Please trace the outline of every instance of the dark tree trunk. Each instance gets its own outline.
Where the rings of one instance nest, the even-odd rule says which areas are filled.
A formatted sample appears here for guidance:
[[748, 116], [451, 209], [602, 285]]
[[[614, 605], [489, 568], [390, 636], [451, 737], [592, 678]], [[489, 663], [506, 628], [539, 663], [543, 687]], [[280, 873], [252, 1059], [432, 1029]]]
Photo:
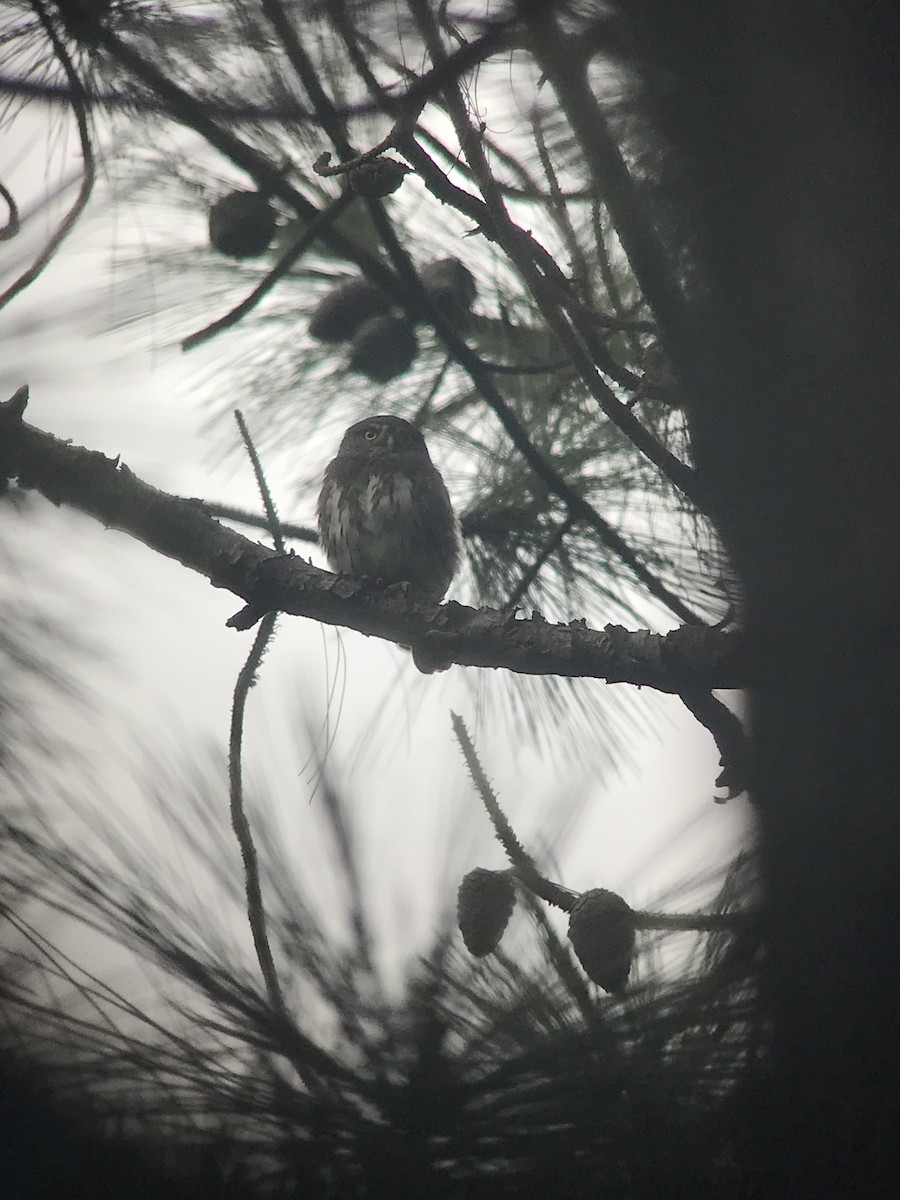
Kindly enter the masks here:
[[753, 696], [752, 714], [768, 908], [767, 987], [777, 1029], [777, 1085], [759, 1125], [760, 1191], [765, 1194], [898, 1196], [900, 1183], [895, 1144], [900, 1090], [900, 307], [897, 93], [900, 63], [894, 5], [771, 0], [756, 4], [711, 1], [690, 6], [648, 6], [635, 29], [650, 53], [649, 91], [670, 72], [658, 118], [677, 147], [695, 202], [700, 256], [712, 288], [695, 344], [674, 347], [698, 397], [691, 416], [698, 464], [712, 486], [722, 530], [746, 584], [750, 629], [768, 682]]

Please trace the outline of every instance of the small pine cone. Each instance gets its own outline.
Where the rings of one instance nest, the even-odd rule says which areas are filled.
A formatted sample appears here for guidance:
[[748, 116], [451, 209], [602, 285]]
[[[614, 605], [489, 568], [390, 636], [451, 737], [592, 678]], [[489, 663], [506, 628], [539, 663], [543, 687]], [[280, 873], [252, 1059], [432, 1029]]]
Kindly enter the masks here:
[[413, 362], [418, 352], [418, 343], [412, 326], [407, 320], [390, 315], [372, 317], [362, 324], [353, 337], [350, 348], [350, 367], [378, 382], [385, 382], [405, 372]]
[[576, 954], [588, 977], [607, 991], [615, 994], [623, 989], [630, 973], [635, 937], [634, 914], [629, 905], [618, 895], [605, 889], [592, 889], [578, 897], [570, 913], [569, 937]]
[[457, 259], [452, 257], [435, 261], [424, 266], [419, 273], [421, 281], [435, 307], [448, 320], [455, 324], [465, 323], [477, 293], [477, 287], [473, 274]]
[[473, 956], [482, 957], [495, 950], [509, 922], [515, 903], [515, 888], [509, 872], [476, 868], [465, 875], [458, 889], [458, 924], [466, 947]]
[[267, 197], [260, 192], [246, 191], [234, 191], [221, 198], [213, 204], [209, 216], [209, 234], [211, 245], [222, 254], [237, 259], [241, 259], [259, 256], [267, 250], [275, 233], [276, 215]]
[[385, 315], [388, 311], [388, 303], [382, 292], [365, 277], [360, 276], [336, 285], [316, 305], [309, 322], [309, 333], [318, 340], [328, 342], [337, 342], [349, 340], [364, 322], [373, 317]]
[[382, 198], [396, 191], [401, 185], [405, 177], [411, 170], [407, 165], [395, 159], [383, 156], [362, 163], [352, 168], [348, 173], [348, 180], [351, 188], [359, 195], [368, 198]]

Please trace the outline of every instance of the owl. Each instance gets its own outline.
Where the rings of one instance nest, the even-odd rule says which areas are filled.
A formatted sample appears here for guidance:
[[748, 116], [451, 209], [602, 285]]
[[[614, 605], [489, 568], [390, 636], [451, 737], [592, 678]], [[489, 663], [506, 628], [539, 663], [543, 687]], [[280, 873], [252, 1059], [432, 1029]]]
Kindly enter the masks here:
[[338, 572], [374, 578], [385, 584], [407, 582], [426, 598], [439, 602], [445, 594], [460, 563], [460, 531], [443, 478], [433, 464], [422, 434], [409, 421], [390, 415], [376, 415], [352, 425], [344, 435], [337, 455], [327, 466], [317, 508], [319, 537], [331, 568]]

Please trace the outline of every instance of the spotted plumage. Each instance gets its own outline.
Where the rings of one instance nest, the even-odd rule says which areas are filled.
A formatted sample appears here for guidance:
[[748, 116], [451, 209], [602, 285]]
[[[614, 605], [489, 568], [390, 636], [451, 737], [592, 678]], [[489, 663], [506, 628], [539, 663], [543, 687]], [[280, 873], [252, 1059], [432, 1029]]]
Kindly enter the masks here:
[[405, 419], [380, 414], [356, 423], [346, 431], [336, 457], [327, 465], [318, 504], [318, 524], [320, 540], [331, 567], [338, 572], [374, 578], [386, 584], [406, 582], [431, 599], [442, 600], [460, 563], [460, 531], [443, 479], [432, 462], [422, 434]]

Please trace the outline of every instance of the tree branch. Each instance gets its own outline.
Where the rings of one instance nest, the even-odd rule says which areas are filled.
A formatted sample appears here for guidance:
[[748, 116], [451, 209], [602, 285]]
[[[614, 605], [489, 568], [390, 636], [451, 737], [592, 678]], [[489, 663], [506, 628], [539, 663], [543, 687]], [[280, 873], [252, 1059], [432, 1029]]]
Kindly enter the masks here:
[[749, 653], [742, 634], [700, 627], [683, 627], [664, 635], [609, 626], [602, 630], [590, 629], [583, 620], [554, 625], [535, 613], [530, 619], [517, 619], [515, 612], [470, 608], [453, 602], [439, 606], [421, 601], [403, 585], [383, 589], [369, 580], [336, 575], [313, 566], [298, 556], [281, 555], [216, 522], [200, 502], [169, 495], [143, 482], [118, 460], [62, 441], [22, 421], [29, 392], [23, 387], [8, 402], [0, 404], [0, 477], [18, 480], [20, 487], [36, 490], [55, 503], [74, 507], [112, 528], [119, 529], [244, 600], [247, 606], [227, 623], [234, 628], [248, 628], [269, 611], [276, 610], [351, 629], [395, 643], [433, 645], [443, 658], [461, 665], [500, 668], [524, 674], [544, 674], [625, 682], [679, 695], [691, 688], [737, 689], [753, 683]]
[[[206, 113], [222, 120], [262, 123], [267, 122], [282, 124], [288, 122], [318, 124], [318, 115], [286, 98], [278, 103], [205, 97], [202, 102]], [[132, 90], [107, 88], [101, 91], [93, 84], [83, 95], [84, 104], [91, 109], [101, 108], [110, 111], [123, 110], [128, 113], [171, 115], [171, 104], [167, 98], [155, 96], [136, 96]], [[82, 90], [49, 81], [0, 74], [0, 95], [70, 106], [77, 97], [82, 97]], [[345, 117], [369, 116], [383, 110], [383, 103], [363, 102], [340, 107], [338, 111]]]
[[[645, 565], [623, 536], [592, 507], [556, 470], [538, 451], [520, 422], [470, 348], [435, 307], [421, 283], [409, 254], [401, 244], [379, 201], [371, 198], [367, 202], [370, 215], [388, 252], [397, 277], [406, 290], [405, 304], [409, 308], [413, 298], [458, 363], [466, 370], [476, 387], [496, 414], [513, 443], [538, 476], [565, 503], [572, 518], [582, 520], [597, 533], [603, 543], [626, 564], [651, 594], [685, 623], [702, 624], [702, 619]], [[355, 151], [348, 139], [342, 121], [335, 116], [333, 106], [290, 20], [278, 0], [263, 0], [263, 8], [282, 42], [292, 64], [338, 153], [346, 160], [354, 159]], [[400, 118], [395, 129], [394, 145], [402, 152], [407, 140], [400, 134], [404, 122]], [[446, 57], [436, 41], [433, 54], [436, 70], [445, 62]], [[629, 420], [638, 424], [632, 414], [623, 408]]]
[[[571, 912], [579, 897], [579, 893], [555, 882], [542, 874], [535, 860], [524, 848], [505, 814], [481, 764], [475, 746], [461, 717], [450, 711], [452, 727], [474, 785], [483, 803], [497, 839], [504, 851], [518, 880], [537, 897], [565, 912]], [[748, 910], [710, 913], [673, 914], [631, 910], [635, 928], [648, 931], [679, 931], [712, 932], [739, 928], [758, 918], [756, 913]]]
[[530, 49], [537, 65], [553, 88], [581, 148], [593, 178], [608, 207], [619, 238], [643, 294], [660, 325], [663, 341], [684, 378], [695, 381], [696, 339], [679, 286], [616, 141], [610, 131], [605, 115], [589, 86], [587, 71], [588, 60], [563, 33], [552, 11], [552, 6], [527, 0], [518, 0], [519, 11], [530, 34]]
[[[483, 196], [485, 212], [481, 222], [519, 270], [548, 325], [559, 340], [603, 412], [663, 474], [703, 512], [707, 508], [695, 470], [674, 456], [615, 395], [598, 373], [595, 366], [620, 382], [626, 382], [619, 366], [599, 340], [589, 318], [575, 296], [571, 284], [553, 258], [537, 240], [512, 222], [485, 153], [480, 131], [473, 126], [459, 88], [447, 88], [445, 95], [448, 111], [460, 145]], [[425, 0], [410, 0], [410, 7], [432, 59], [439, 65], [446, 57], [434, 18]], [[423, 162], [406, 155], [420, 173]], [[406, 153], [402, 142], [398, 139], [397, 148]]]
[[[593, 529], [608, 548], [625, 562], [651, 594], [686, 623], [702, 624], [702, 619], [646, 566], [621, 535], [590, 504], [569, 485], [533, 445], [510, 407], [494, 386], [489, 372], [482, 368], [476, 355], [435, 310], [406, 256], [407, 269], [398, 276], [377, 257], [352, 244], [327, 222], [320, 233], [323, 241], [345, 257], [356, 262], [368, 277], [398, 302], [409, 309], [412, 295], [458, 362], [467, 371], [482, 396], [492, 408], [517, 449], [548, 488], [565, 503], [571, 515]], [[288, 203], [299, 216], [311, 222], [321, 214], [264, 156], [209, 118], [195, 99], [105, 28], [97, 35], [106, 50], [139, 80], [169, 102], [173, 117], [193, 130], [254, 179], [258, 187]], [[350, 153], [351, 149], [333, 119], [335, 111], [319, 88], [339, 152]], [[397, 137], [394, 144], [408, 157], [407, 142], [416, 150], [414, 139]], [[393, 232], [384, 220], [379, 226], [383, 237]], [[392, 256], [394, 267], [402, 266], [396, 253]], [[395, 237], [391, 238], [396, 251], [403, 251]]]
[[0, 195], [8, 206], [8, 216], [6, 224], [0, 230], [0, 242], [13, 239], [20, 231], [20, 221], [18, 209], [14, 196], [0, 179]]
[[[66, 47], [57, 34], [43, 5], [35, 2], [35, 11], [65, 74], [71, 91], [71, 107], [78, 133], [82, 159], [81, 180], [78, 193], [71, 207], [36, 259], [0, 296], [0, 309], [6, 306], [41, 274], [72, 230], [86, 207], [94, 186], [95, 166], [83, 86]], [[10, 225], [18, 228], [17, 214], [13, 203], [10, 214]]]

